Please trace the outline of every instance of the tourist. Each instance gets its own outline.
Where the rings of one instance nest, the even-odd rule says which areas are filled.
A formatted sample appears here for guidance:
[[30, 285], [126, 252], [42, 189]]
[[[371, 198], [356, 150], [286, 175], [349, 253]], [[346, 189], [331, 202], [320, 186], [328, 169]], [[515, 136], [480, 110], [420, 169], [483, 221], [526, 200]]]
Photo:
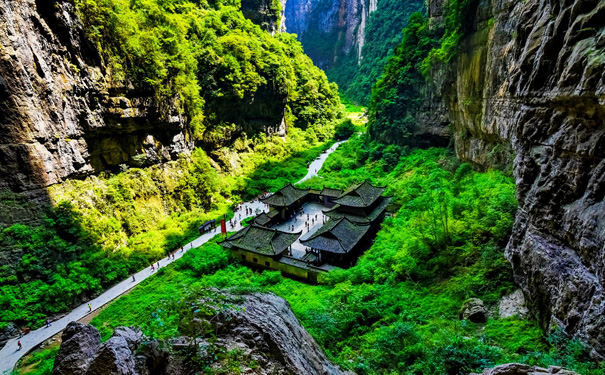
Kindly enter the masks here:
[[151, 266], [152, 272], [156, 271], [155, 270], [155, 267], [152, 263]]
[[50, 321], [47, 317], [46, 322], [46, 327], [50, 327], [51, 325]]
[[89, 312], [93, 311], [92, 310], [92, 308], [90, 303], [88, 304]]
[[21, 350], [22, 349], [22, 345], [20, 341], [19, 340], [17, 344], [19, 349], [17, 350]]
[[132, 274], [132, 281], [135, 282], [136, 281], [135, 276], [136, 275]]

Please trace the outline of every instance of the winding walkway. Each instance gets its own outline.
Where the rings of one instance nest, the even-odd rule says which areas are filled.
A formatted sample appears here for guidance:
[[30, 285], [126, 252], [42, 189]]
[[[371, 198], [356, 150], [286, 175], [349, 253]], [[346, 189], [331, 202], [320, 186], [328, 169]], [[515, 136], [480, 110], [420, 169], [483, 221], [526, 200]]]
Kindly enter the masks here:
[[[98, 297], [74, 309], [67, 315], [51, 323], [51, 327], [44, 327], [33, 331], [19, 339], [10, 339], [0, 351], [0, 374], [9, 374], [14, 368], [19, 359], [45, 341], [63, 330], [70, 322], [80, 320], [90, 313], [88, 304], [90, 304], [93, 311], [105, 305], [133, 288], [138, 284], [155, 273], [148, 267], [135, 274], [135, 281], [130, 277], [107, 290]], [[217, 234], [217, 230], [201, 236], [184, 246], [183, 251], [175, 253], [175, 260], [164, 258], [159, 262], [162, 267], [181, 258], [186, 251], [200, 246]], [[300, 183], [316, 175], [329, 155], [344, 141], [336, 143], [322, 154], [310, 164], [307, 175], [296, 183]], [[244, 203], [245, 207], [251, 208], [253, 213], [258, 209], [262, 212], [266, 207], [257, 200]], [[233, 228], [228, 226], [228, 230], [241, 230], [240, 219]], [[17, 343], [20, 339], [23, 348], [19, 351]], [[246, 217], [256, 215], [242, 215], [242, 220]]]

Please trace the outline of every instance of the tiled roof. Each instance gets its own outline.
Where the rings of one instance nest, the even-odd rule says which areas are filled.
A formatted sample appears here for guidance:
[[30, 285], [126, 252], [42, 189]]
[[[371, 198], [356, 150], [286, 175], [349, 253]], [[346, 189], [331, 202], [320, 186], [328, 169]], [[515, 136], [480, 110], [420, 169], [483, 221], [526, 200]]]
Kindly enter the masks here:
[[276, 210], [272, 210], [267, 213], [263, 212], [255, 217], [254, 222], [257, 225], [264, 226], [271, 222], [273, 218], [279, 214], [280, 213]]
[[378, 205], [377, 205], [372, 212], [366, 215], [360, 210], [359, 215], [348, 213], [344, 213], [339, 210], [340, 205], [336, 205], [331, 209], [327, 211], [324, 211], [324, 214], [334, 220], [337, 220], [343, 217], [346, 217], [350, 220], [357, 223], [370, 223], [377, 219], [385, 210], [390, 203], [393, 197], [383, 197]]
[[308, 190], [305, 190], [296, 188], [290, 184], [289, 184], [284, 187], [269, 197], [260, 201], [273, 206], [277, 206], [282, 207], [289, 206], [306, 195], [308, 194]]
[[288, 247], [298, 239], [303, 232], [294, 233], [290, 233], [258, 226], [253, 224], [244, 228], [220, 243], [224, 248], [234, 248], [241, 249], [265, 255], [271, 256], [278, 255], [285, 251]]
[[370, 225], [355, 223], [344, 217], [338, 220], [330, 220], [308, 239], [299, 241], [305, 246], [339, 254], [344, 254], [350, 252], [369, 230]]
[[381, 195], [385, 189], [384, 187], [376, 187], [366, 182], [362, 182], [362, 183], [351, 186], [338, 197], [334, 202], [342, 205], [352, 207], [367, 207], [372, 205]]
[[321, 192], [320, 195], [336, 198], [342, 195], [343, 191], [339, 189], [324, 188]]

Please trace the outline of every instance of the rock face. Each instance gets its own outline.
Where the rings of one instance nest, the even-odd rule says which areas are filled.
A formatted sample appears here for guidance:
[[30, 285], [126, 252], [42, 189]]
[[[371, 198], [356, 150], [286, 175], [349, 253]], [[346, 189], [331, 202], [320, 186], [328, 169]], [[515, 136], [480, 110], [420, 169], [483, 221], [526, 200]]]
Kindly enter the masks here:
[[344, 374], [341, 370], [329, 361], [319, 346], [299, 322], [292, 312], [287, 301], [273, 294], [254, 294], [245, 296], [240, 309], [232, 311], [231, 319], [225, 321], [219, 332], [219, 339], [226, 343], [228, 347], [242, 347], [246, 352], [253, 351], [257, 353], [270, 353], [272, 363], [269, 367], [275, 367], [288, 374]]
[[[257, 369], [243, 369], [245, 373], [267, 374], [332, 375], [346, 374], [330, 362], [317, 344], [296, 319], [285, 300], [272, 294], [254, 294], [243, 296], [237, 307], [213, 322], [218, 340], [213, 344], [229, 351], [236, 349], [256, 363]], [[71, 322], [64, 332], [62, 344], [56, 359], [53, 375], [147, 375], [154, 374], [177, 375], [192, 372], [185, 359], [190, 339], [182, 338], [172, 340], [172, 349], [155, 341], [151, 341], [142, 334], [140, 330], [130, 327], [118, 327], [109, 340], [101, 345], [99, 332], [92, 326]], [[212, 366], [220, 367], [220, 361]], [[203, 352], [206, 342], [200, 348]]]
[[[573, 336], [581, 338], [594, 348], [596, 353], [605, 354], [605, 120], [605, 2], [593, 0], [477, 0], [470, 33], [462, 41], [461, 50], [445, 81], [451, 84], [442, 92], [454, 130], [456, 152], [459, 157], [481, 169], [512, 167], [516, 179], [519, 208], [511, 239], [505, 253], [512, 265], [516, 280], [529, 300], [528, 305], [537, 313], [544, 329], [561, 328]], [[441, 16], [442, 0], [434, 0], [427, 5], [435, 23]]]
[[477, 298], [471, 298], [464, 302], [459, 315], [459, 319], [469, 320], [474, 323], [483, 323], [487, 322], [487, 317], [488, 311], [484, 305], [483, 301]]
[[513, 293], [502, 298], [499, 304], [499, 315], [502, 319], [510, 317], [515, 316], [522, 318], [526, 317], [529, 313], [525, 303], [525, 299], [523, 293], [520, 288]]
[[556, 366], [549, 366], [547, 369], [535, 366], [530, 366], [525, 364], [513, 363], [509, 363], [493, 367], [495, 368], [486, 369], [480, 374], [471, 373], [470, 375], [552, 375], [556, 374], [561, 375], [580, 375], [572, 371]]
[[143, 87], [125, 86], [111, 81], [108, 69], [101, 60], [98, 51], [85, 36], [71, 2], [47, 0], [27, 0], [18, 2], [2, 0], [0, 4], [0, 97], [0, 189], [18, 196], [2, 200], [2, 223], [9, 224], [17, 218], [22, 222], [35, 218], [35, 207], [30, 210], [24, 205], [17, 211], [9, 203], [16, 200], [29, 201], [36, 207], [49, 201], [43, 188], [68, 178], [81, 177], [108, 169], [116, 169], [121, 164], [143, 166], [173, 159], [182, 151], [194, 147], [187, 129], [187, 119], [178, 111], [174, 101], [156, 102], [151, 91]]
[[365, 29], [369, 15], [376, 10], [378, 0], [285, 0], [285, 28], [287, 32], [296, 34], [305, 47], [305, 51], [320, 68], [325, 69], [335, 66], [339, 57], [353, 52], [359, 59], [365, 40]]
[[[123, 166], [144, 167], [174, 160], [184, 151], [193, 149], [194, 142], [188, 126], [189, 120], [181, 111], [178, 97], [159, 99], [147, 84], [123, 79], [113, 79], [111, 66], [102, 59], [97, 45], [88, 39], [71, 0], [30, 0], [20, 1], [0, 0], [0, 226], [35, 221], [41, 217], [42, 209], [51, 203], [46, 188], [72, 178], [81, 178], [106, 171], [117, 171]], [[247, 95], [243, 99], [207, 98], [205, 110], [216, 122], [207, 124], [209, 129], [217, 128], [202, 140], [201, 145], [208, 151], [231, 145], [230, 141], [244, 133], [252, 134], [262, 132], [284, 136], [287, 132], [284, 117], [288, 93], [276, 90], [272, 82], [267, 82], [253, 96]], [[280, 13], [278, 4], [270, 0], [246, 0], [241, 3], [244, 15], [272, 34], [280, 27]], [[232, 131], [220, 129], [222, 123], [234, 124]]]
[[130, 327], [118, 327], [111, 338], [102, 344], [99, 332], [93, 326], [72, 322], [64, 330], [62, 337], [63, 341], [55, 361], [53, 375], [143, 375], [164, 373], [169, 363], [169, 357], [167, 352], [160, 349], [158, 342], [147, 339], [139, 329]]
[[241, 10], [244, 16], [268, 32], [273, 34], [281, 29], [281, 18], [283, 11], [278, 7], [276, 3], [270, 0], [241, 0]]

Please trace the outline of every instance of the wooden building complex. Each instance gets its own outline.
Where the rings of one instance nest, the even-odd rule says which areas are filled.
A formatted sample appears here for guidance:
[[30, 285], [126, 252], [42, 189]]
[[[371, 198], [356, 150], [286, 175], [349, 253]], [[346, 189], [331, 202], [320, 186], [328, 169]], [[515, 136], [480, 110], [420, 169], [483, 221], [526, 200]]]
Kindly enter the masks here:
[[[382, 196], [386, 188], [374, 186], [366, 182], [351, 186], [344, 191], [336, 189], [325, 188], [321, 191], [299, 189], [289, 184], [277, 192], [261, 201], [269, 205], [271, 210], [257, 215], [251, 225], [242, 229], [222, 242], [221, 245], [231, 250], [236, 257], [248, 265], [258, 268], [279, 270], [286, 275], [315, 282], [319, 274], [337, 267], [351, 267], [361, 254], [369, 248], [385, 216], [386, 209], [392, 198]], [[328, 220], [321, 225], [317, 224], [302, 237], [302, 232], [294, 232], [272, 229], [294, 217], [308, 201], [317, 203], [314, 209], [326, 216]], [[296, 245], [296, 257], [292, 251], [292, 247]], [[287, 225], [288, 229], [294, 221], [289, 221]], [[302, 216], [298, 222], [306, 222]]]
[[350, 267], [361, 253], [364, 250], [368, 247], [366, 235], [370, 228], [370, 223], [362, 224], [355, 223], [344, 217], [337, 220], [330, 220], [309, 238], [300, 241], [302, 244], [311, 248], [311, 252], [317, 254], [317, 264], [327, 263], [342, 267]]

